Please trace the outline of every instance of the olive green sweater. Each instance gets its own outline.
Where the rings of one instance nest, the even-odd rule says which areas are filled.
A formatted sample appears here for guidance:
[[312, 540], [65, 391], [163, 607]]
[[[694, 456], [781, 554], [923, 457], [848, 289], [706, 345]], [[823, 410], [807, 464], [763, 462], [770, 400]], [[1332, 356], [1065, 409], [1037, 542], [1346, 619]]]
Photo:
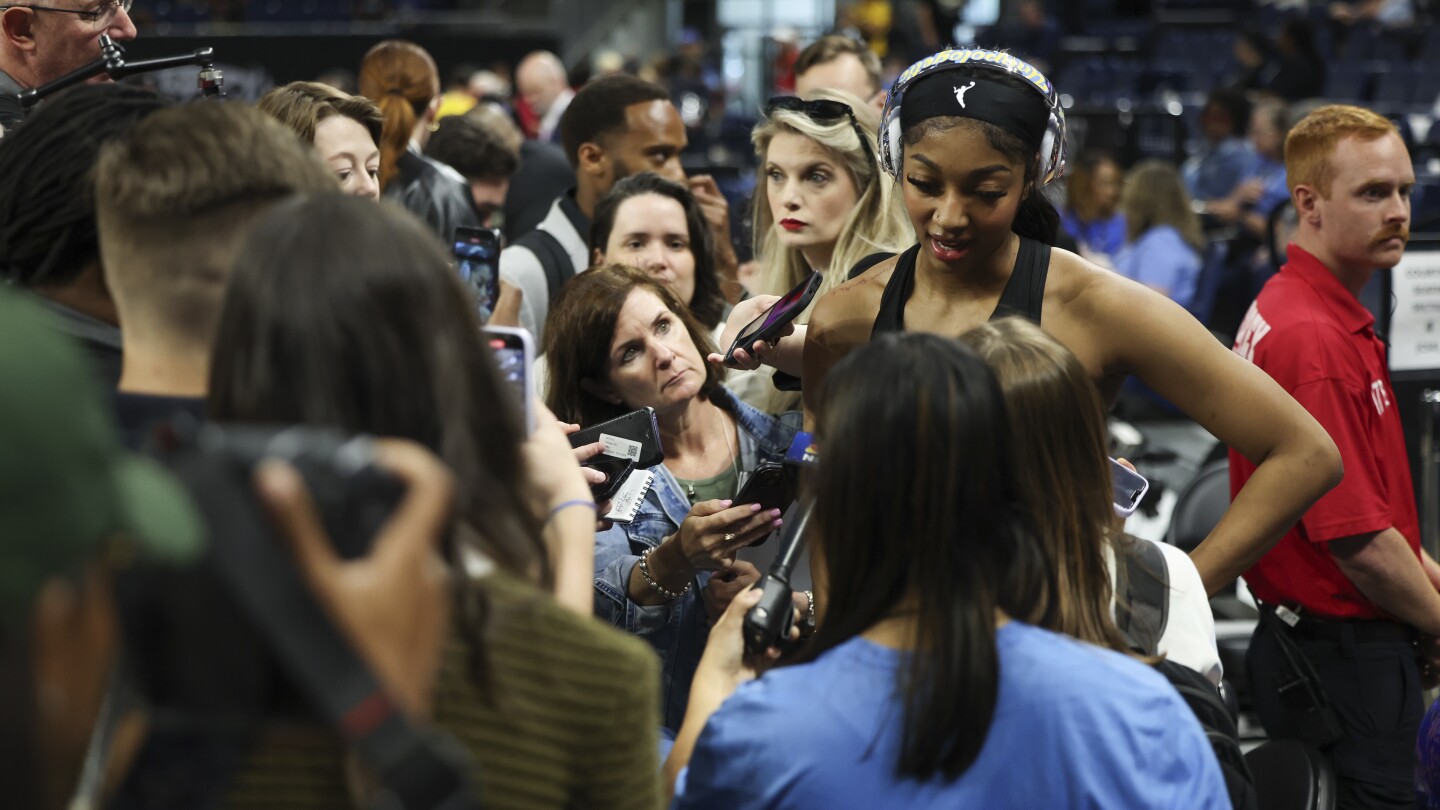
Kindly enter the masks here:
[[[481, 793], [486, 808], [658, 808], [663, 800], [658, 757], [659, 683], [657, 659], [647, 645], [593, 619], [573, 614], [535, 587], [500, 572], [482, 581], [489, 603], [486, 637], [491, 690], [484, 695], [470, 673], [471, 645], [458, 630], [447, 646], [434, 702], [433, 723], [456, 737], [473, 754]], [[235, 810], [325, 810], [355, 807], [346, 780], [346, 757], [338, 740], [328, 735], [273, 733], [261, 740], [232, 787], [227, 805]]]

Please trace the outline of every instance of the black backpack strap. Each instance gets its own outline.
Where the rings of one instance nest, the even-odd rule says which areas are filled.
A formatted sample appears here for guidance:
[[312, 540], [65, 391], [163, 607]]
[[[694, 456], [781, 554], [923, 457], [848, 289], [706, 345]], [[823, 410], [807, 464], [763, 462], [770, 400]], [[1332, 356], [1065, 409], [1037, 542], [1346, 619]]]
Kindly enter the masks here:
[[569, 255], [556, 237], [545, 230], [538, 228], [521, 236], [515, 243], [532, 251], [540, 262], [545, 273], [550, 300], [554, 300], [563, 284], [575, 275], [574, 265]]
[[1116, 624], [1132, 646], [1148, 655], [1155, 655], [1168, 622], [1169, 587], [1168, 568], [1163, 553], [1157, 544], [1142, 539], [1126, 536], [1116, 549]]

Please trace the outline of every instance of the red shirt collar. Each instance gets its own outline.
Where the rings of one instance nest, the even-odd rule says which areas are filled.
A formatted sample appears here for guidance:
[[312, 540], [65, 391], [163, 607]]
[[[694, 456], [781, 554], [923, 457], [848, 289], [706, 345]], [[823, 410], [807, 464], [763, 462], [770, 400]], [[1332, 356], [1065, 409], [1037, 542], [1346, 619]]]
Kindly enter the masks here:
[[1294, 243], [1287, 245], [1287, 262], [1280, 272], [1293, 275], [1314, 289], [1321, 299], [1346, 328], [1354, 334], [1371, 328], [1375, 320], [1374, 316], [1339, 280], [1320, 260]]

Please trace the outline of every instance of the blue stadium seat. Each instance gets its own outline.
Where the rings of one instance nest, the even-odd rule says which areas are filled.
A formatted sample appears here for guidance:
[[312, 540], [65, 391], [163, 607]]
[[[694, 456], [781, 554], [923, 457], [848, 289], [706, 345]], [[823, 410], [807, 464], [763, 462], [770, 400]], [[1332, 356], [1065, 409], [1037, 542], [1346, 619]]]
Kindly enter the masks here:
[[1368, 67], [1363, 63], [1349, 61], [1333, 63], [1327, 73], [1325, 87], [1325, 94], [1327, 98], [1338, 101], [1360, 102], [1367, 101], [1371, 79]]
[[1420, 72], [1416, 67], [1407, 63], [1385, 64], [1376, 72], [1372, 99], [1375, 104], [1398, 110], [1409, 107], [1413, 102], [1420, 77]]
[[[1432, 232], [1440, 229], [1440, 176], [1417, 176], [1417, 183], [1412, 191], [1411, 206], [1411, 230], [1417, 232]], [[1433, 140], [1434, 129], [1432, 127], [1432, 138], [1426, 140]]]

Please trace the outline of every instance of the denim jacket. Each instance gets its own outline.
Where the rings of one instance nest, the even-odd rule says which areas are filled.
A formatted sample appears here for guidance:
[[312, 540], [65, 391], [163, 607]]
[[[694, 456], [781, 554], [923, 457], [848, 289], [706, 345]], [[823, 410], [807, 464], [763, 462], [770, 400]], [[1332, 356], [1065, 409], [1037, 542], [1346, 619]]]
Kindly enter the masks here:
[[[709, 583], [708, 571], [696, 576], [688, 593], [678, 599], [655, 606], [640, 606], [628, 597], [628, 582], [641, 553], [676, 532], [692, 507], [684, 491], [667, 468], [657, 464], [653, 484], [645, 496], [634, 521], [627, 525], [618, 524], [597, 535], [595, 555], [595, 616], [648, 641], [660, 656], [662, 667], [663, 722], [667, 728], [677, 731], [683, 718], [691, 682], [708, 637], [709, 624], [699, 591]], [[792, 411], [775, 418], [740, 401], [731, 391], [722, 387], [713, 399], [737, 419], [741, 475], [747, 476], [763, 461], [781, 462], [800, 424], [802, 414]]]

